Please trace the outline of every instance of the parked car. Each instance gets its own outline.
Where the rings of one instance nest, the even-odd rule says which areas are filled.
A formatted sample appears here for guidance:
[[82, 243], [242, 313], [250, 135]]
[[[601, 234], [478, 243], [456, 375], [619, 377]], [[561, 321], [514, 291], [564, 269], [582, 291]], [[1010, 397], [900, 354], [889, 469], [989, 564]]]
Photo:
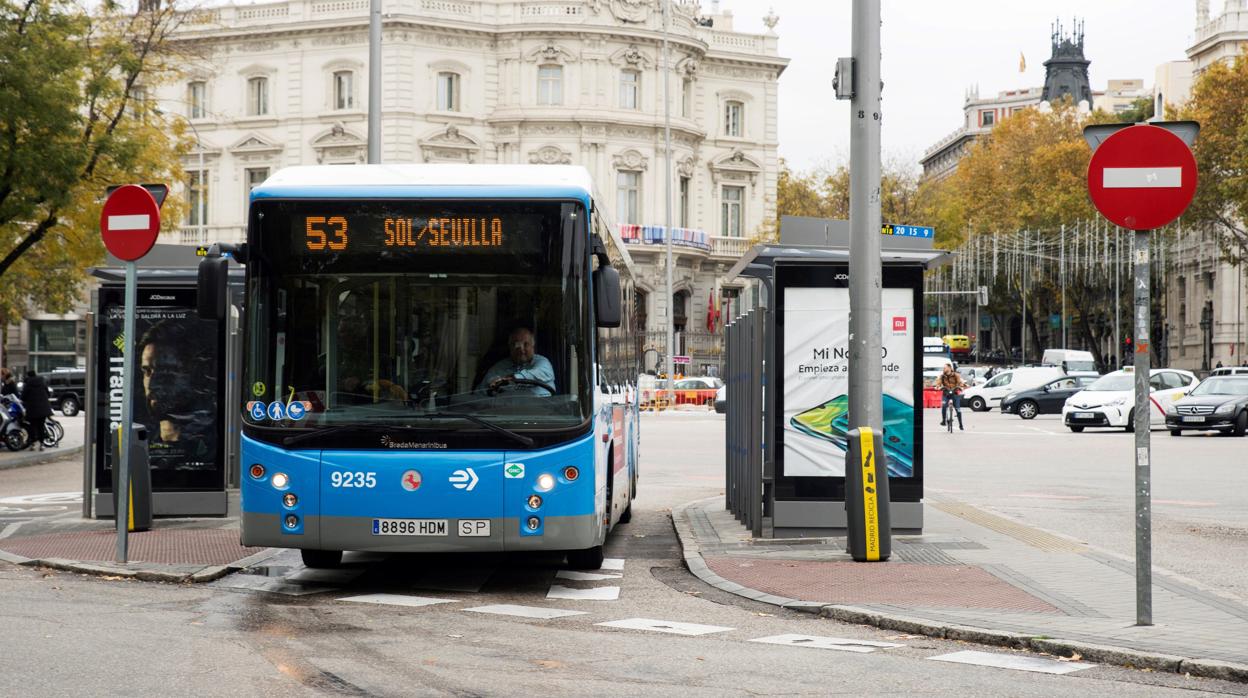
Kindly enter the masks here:
[[726, 412], [726, 385], [720, 387], [717, 391], [715, 396], [714, 407], [716, 413], [725, 414]]
[[1066, 376], [1048, 382], [1038, 387], [1011, 393], [1002, 399], [1000, 407], [1003, 413], [1017, 414], [1024, 419], [1031, 419], [1040, 414], [1060, 414], [1067, 399], [1095, 382], [1100, 377], [1090, 376]]
[[724, 385], [723, 381], [717, 377], [711, 376], [705, 377], [687, 377], [676, 382], [674, 387], [678, 390], [717, 390]]
[[1218, 430], [1241, 437], [1248, 433], [1248, 369], [1242, 375], [1214, 375], [1199, 384], [1184, 397], [1173, 402], [1173, 410], [1168, 410], [1165, 416], [1165, 422], [1172, 436], [1180, 436], [1183, 430]]
[[51, 401], [54, 408], [60, 410], [64, 416], [71, 417], [76, 416], [85, 403], [86, 385], [86, 374], [85, 369], [57, 369], [45, 375], [51, 394]]
[[1241, 375], [1248, 376], [1248, 366], [1243, 366], [1239, 367], [1229, 366], [1214, 369], [1209, 375], [1209, 377], [1228, 376], [1236, 376]]
[[1086, 375], [1090, 373], [1095, 374], [1096, 370], [1095, 360], [1091, 352], [1078, 350], [1058, 349], [1046, 349], [1042, 356], [1041, 364], [1045, 366], [1055, 366], [1061, 368], [1068, 374], [1081, 374]]
[[[1134, 430], [1135, 378], [1132, 366], [1104, 375], [1085, 389], [1068, 398], [1062, 410], [1064, 422], [1072, 432], [1081, 432], [1087, 427], [1120, 427], [1129, 432]], [[1167, 412], [1173, 409], [1173, 402], [1183, 397], [1199, 383], [1194, 374], [1186, 370], [1174, 369], [1152, 369], [1150, 373], [1150, 426], [1165, 426]]]
[[964, 390], [962, 398], [964, 403], [970, 406], [973, 411], [987, 411], [1000, 404], [1002, 399], [1011, 393], [1034, 388], [1065, 375], [1059, 367], [1024, 367], [1001, 371], [981, 386], [975, 386]]
[[960, 365], [956, 368], [967, 384], [973, 386], [983, 385], [988, 379], [986, 375], [991, 368], [987, 366], [968, 366]]
[[938, 379], [945, 365], [953, 365], [953, 361], [944, 355], [930, 354], [926, 354], [922, 357], [923, 363], [923, 382], [925, 387], [935, 387]]

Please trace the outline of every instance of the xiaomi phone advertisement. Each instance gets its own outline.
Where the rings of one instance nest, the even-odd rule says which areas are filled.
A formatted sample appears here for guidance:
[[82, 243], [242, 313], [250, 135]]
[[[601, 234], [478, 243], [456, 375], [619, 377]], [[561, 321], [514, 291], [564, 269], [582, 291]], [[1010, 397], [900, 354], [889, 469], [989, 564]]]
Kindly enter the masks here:
[[[784, 477], [844, 478], [848, 448], [849, 339], [849, 288], [840, 287], [789, 287], [785, 289], [783, 308], [782, 414], [783, 472]], [[889, 478], [909, 478], [915, 475], [915, 352], [914, 291], [910, 288], [886, 288], [882, 290], [883, 384], [883, 438]]]

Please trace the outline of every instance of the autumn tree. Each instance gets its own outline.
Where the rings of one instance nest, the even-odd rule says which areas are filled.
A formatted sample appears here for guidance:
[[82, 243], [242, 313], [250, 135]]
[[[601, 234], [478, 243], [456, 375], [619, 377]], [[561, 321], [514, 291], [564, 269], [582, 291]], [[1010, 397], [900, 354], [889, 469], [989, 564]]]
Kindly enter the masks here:
[[[102, 260], [103, 252], [98, 233], [98, 216], [108, 184], [150, 181], [172, 182], [182, 177], [178, 157], [190, 147], [180, 128], [158, 123], [144, 93], [175, 74], [177, 59], [171, 52], [169, 39], [180, 17], [171, 3], [144, 3], [138, 12], [127, 11], [110, 1], [89, 10], [67, 0], [0, 0], [0, 327], [19, 316], [31, 299], [50, 312], [65, 312], [80, 291], [85, 268]], [[180, 220], [180, 203], [172, 199], [163, 206], [163, 219], [169, 228]]]
[[1195, 197], [1184, 218], [1190, 224], [1204, 225], [1219, 233], [1224, 254], [1233, 264], [1248, 261], [1248, 98], [1248, 54], [1241, 53], [1232, 63], [1219, 62], [1208, 67], [1195, 82], [1190, 100], [1179, 112], [1180, 118], [1200, 122], [1201, 128], [1194, 149], [1199, 177], [1199, 181]]
[[[850, 172], [847, 166], [819, 167], [807, 172], [793, 172], [782, 159], [777, 188], [777, 218], [774, 224], [778, 230], [779, 218], [783, 216], [803, 216], [844, 220], [849, 219], [850, 187]], [[904, 224], [926, 224], [918, 218], [918, 175], [897, 159], [885, 163], [881, 177], [881, 213], [884, 222]]]

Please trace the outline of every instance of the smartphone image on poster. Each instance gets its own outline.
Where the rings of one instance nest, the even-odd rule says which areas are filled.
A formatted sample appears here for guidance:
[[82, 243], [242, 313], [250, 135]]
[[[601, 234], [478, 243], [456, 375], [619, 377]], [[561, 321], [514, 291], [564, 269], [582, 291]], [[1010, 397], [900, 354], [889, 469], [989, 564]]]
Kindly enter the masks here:
[[[883, 417], [885, 454], [890, 476], [897, 477], [913, 477], [913, 441], [914, 407], [886, 393], [883, 397], [884, 413]], [[832, 428], [844, 434], [849, 430], [847, 411], [833, 419]]]
[[790, 420], [791, 426], [804, 434], [830, 442], [844, 451], [848, 450], [847, 436], [844, 428], [834, 424], [838, 418], [847, 418], [848, 406], [848, 396], [843, 394], [818, 406], [806, 410], [794, 416]]

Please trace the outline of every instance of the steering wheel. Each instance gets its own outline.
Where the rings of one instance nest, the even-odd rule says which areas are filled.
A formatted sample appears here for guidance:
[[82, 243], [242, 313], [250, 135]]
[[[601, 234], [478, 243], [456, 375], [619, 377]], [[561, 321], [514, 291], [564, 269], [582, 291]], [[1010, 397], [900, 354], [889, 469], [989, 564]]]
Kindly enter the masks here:
[[486, 391], [487, 395], [493, 397], [498, 395], [502, 388], [508, 385], [530, 385], [542, 388], [548, 391], [552, 397], [556, 392], [555, 387], [541, 381], [525, 378], [503, 377], [493, 381]]

